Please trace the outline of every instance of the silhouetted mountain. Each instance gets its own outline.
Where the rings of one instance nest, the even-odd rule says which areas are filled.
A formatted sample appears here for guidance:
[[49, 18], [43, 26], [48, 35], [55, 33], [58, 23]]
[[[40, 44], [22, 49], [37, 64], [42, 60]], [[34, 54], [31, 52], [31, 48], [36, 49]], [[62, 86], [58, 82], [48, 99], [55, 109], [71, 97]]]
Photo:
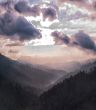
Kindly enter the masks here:
[[59, 71], [43, 69], [43, 70], [32, 65], [26, 64], [12, 60], [2, 55], [0, 55], [0, 110], [96, 110], [96, 62], [89, 63], [85, 65], [87, 70], [90, 66], [91, 68], [91, 70], [90, 71], [86, 71], [82, 69], [81, 71], [77, 72], [77, 74], [71, 73], [67, 75], [68, 74], [61, 73], [64, 71]]
[[[94, 62], [90, 64], [88, 62], [88, 66], [86, 63], [86, 70], [85, 68], [83, 72], [83, 69], [79, 72], [73, 76], [70, 76], [72, 77], [66, 79], [62, 82], [58, 84], [48, 91], [42, 94], [42, 96], [40, 97], [42, 101], [41, 101], [43, 104], [43, 109], [45, 109], [47, 105], [47, 110], [96, 110], [96, 63], [94, 60]], [[89, 69], [89, 65], [91, 67], [90, 69], [92, 70], [88, 71], [87, 70]]]
[[[15, 83], [21, 84], [20, 85], [21, 87], [25, 87], [36, 88], [34, 89], [39, 91], [39, 93], [50, 86], [55, 84], [57, 80], [58, 80], [64, 75], [61, 73], [64, 73], [64, 71], [59, 71], [58, 69], [58, 71], [47, 69], [42, 69], [38, 68], [38, 65], [37, 67], [32, 65], [32, 64], [23, 63], [16, 61], [10, 59], [2, 55], [0, 55], [0, 75]], [[54, 73], [55, 71], [55, 75]], [[36, 94], [36, 91], [35, 92]]]
[[35, 110], [36, 109], [38, 108], [37, 103], [41, 102], [39, 101], [37, 101], [40, 94], [41, 94], [45, 91], [46, 91], [51, 88], [56, 84], [59, 82], [59, 78], [61, 81], [61, 77], [65, 74], [60, 74], [65, 71], [59, 71], [51, 70], [41, 69], [37, 67], [32, 66], [34, 65], [26, 64], [16, 61], [12, 60], [2, 55], [0, 55], [0, 105], [0, 109], [5, 110], [11, 110], [15, 109], [26, 110], [26, 108], [30, 108]]
[[81, 70], [89, 73], [90, 71], [91, 73], [92, 69], [94, 69], [96, 66], [96, 60], [91, 60], [87, 62], [85, 62], [87, 63], [81, 66]]

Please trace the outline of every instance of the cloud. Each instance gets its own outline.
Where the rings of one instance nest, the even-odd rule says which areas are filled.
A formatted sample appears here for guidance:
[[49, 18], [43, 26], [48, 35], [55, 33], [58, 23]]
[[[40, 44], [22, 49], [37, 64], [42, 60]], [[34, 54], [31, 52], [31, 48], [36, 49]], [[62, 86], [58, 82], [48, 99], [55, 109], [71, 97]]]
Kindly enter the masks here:
[[57, 6], [59, 3], [60, 7], [62, 4], [67, 2], [67, 3], [76, 5], [78, 7], [82, 9], [82, 8], [85, 9], [83, 8], [87, 9], [90, 13], [95, 9], [93, 9], [94, 5], [94, 0], [57, 0]]
[[86, 1], [84, 0], [57, 0], [59, 4], [60, 3], [61, 5], [61, 3], [68, 2], [80, 2], [81, 3]]
[[69, 37], [62, 32], [56, 31], [55, 31], [51, 33], [51, 36], [53, 36], [55, 43], [55, 45], [63, 45], [64, 44], [68, 46], [69, 47], [76, 47], [76, 48], [80, 47], [81, 49], [85, 49], [94, 51], [95, 52], [96, 51], [96, 47], [95, 43], [88, 34], [87, 34], [82, 31], [80, 31], [72, 36]]
[[88, 3], [88, 0], [56, 0], [61, 3], [66, 2], [77, 2], [84, 3]]
[[96, 1], [94, 1], [93, 3], [93, 7], [96, 11]]
[[18, 50], [14, 50], [10, 49], [8, 52], [8, 53], [15, 54], [19, 53], [19, 51]]
[[42, 0], [29, 0], [30, 4], [38, 4], [42, 2]]
[[14, 7], [15, 7], [16, 11], [18, 11], [20, 13], [25, 13], [29, 11], [30, 9], [29, 5], [28, 7], [28, 2], [24, 1], [20, 1], [16, 3]]
[[4, 35], [11, 39], [18, 39], [22, 41], [23, 40], [28, 40], [38, 38], [42, 37], [41, 36], [41, 34], [38, 29], [37, 29], [23, 17], [14, 15], [12, 12], [8, 12], [4, 13], [4, 14], [0, 16], [0, 34], [3, 35]]
[[29, 2], [24, 1], [20, 1], [16, 3], [14, 7], [17, 12], [29, 15], [34, 16], [39, 16], [40, 14], [41, 9], [40, 9], [39, 5], [35, 5], [31, 7], [29, 4]]
[[96, 47], [94, 42], [89, 35], [88, 35], [82, 31], [79, 31], [79, 32], [75, 34], [73, 40], [74, 38], [73, 43], [75, 45], [76, 47], [76, 45], [81, 47], [85, 49], [89, 49], [95, 51], [96, 51]]
[[50, 34], [54, 37], [55, 44], [66, 44], [66, 45], [70, 43], [70, 38], [62, 32], [55, 31]]
[[56, 9], [52, 7], [47, 7], [49, 8], [43, 8], [42, 11], [44, 20], [47, 19], [47, 18], [51, 21], [57, 18], [57, 14]]
[[10, 47], [23, 46], [24, 44], [20, 42], [16, 42], [12, 43], [9, 43], [4, 46]]
[[13, 10], [15, 2], [14, 0], [1, 0], [0, 3], [0, 7], [6, 10]]

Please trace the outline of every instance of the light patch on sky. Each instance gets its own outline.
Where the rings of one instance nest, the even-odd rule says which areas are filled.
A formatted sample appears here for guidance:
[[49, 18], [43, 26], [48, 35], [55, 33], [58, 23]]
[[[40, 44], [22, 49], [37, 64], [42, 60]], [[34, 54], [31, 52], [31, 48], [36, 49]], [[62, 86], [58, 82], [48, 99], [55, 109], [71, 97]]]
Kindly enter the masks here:
[[35, 46], [42, 45], [42, 46], [45, 45], [54, 45], [55, 43], [52, 36], [50, 34], [52, 31], [48, 29], [42, 29], [41, 34], [42, 32], [42, 38], [40, 39], [32, 40], [28, 42], [25, 42], [25, 44], [26, 46], [31, 45]]

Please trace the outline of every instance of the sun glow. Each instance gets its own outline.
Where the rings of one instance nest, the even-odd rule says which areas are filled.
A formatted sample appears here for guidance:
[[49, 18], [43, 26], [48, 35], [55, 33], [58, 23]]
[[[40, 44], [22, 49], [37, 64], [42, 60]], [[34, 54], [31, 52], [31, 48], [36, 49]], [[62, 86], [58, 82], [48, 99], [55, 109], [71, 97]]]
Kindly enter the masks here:
[[35, 46], [40, 45], [54, 45], [55, 43], [55, 42], [52, 36], [51, 35], [52, 30], [48, 29], [45, 29], [45, 26], [47, 28], [52, 24], [56, 22], [58, 22], [58, 20], [54, 20], [53, 22], [48, 20], [47, 18], [44, 22], [43, 19], [42, 14], [40, 14], [39, 18], [38, 16], [36, 17], [29, 16], [25, 17], [27, 20], [27, 21], [32, 23], [32, 20], [39, 21], [40, 21], [40, 25], [43, 27], [39, 28], [39, 26], [37, 27], [40, 31], [41, 29], [42, 38], [41, 39], [37, 39], [33, 40], [33, 39], [29, 41], [25, 41], [25, 45], [31, 45]]
[[59, 20], [57, 20], [57, 19], [53, 21], [49, 21], [47, 18], [45, 21], [42, 21], [40, 22], [41, 26], [45, 27], [49, 27], [53, 24], [59, 22]]
[[26, 16], [25, 19], [27, 19], [28, 22], [32, 23], [32, 21], [34, 21], [38, 22], [39, 21], [41, 26], [44, 27], [48, 27], [46, 28], [50, 27], [53, 23], [60, 22], [58, 21], [60, 20], [56, 19], [52, 21], [48, 20], [50, 19], [43, 20], [43, 16], [41, 12], [40, 16], [35, 17], [31, 16]]
[[35, 46], [42, 45], [54, 45], [55, 43], [55, 42], [52, 36], [50, 35], [51, 31], [52, 30], [47, 29], [42, 29], [44, 30], [40, 32], [42, 33], [42, 38], [41, 39], [37, 39], [25, 42], [25, 44], [26, 46], [31, 45]]

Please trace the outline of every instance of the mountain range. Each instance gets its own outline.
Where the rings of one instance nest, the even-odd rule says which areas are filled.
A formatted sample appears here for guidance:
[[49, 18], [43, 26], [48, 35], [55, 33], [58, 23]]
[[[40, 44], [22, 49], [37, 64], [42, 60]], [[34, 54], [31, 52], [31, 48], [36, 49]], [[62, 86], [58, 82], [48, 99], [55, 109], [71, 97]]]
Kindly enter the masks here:
[[[17, 61], [7, 58], [7, 57], [0, 54], [0, 109], [3, 110], [46, 110], [44, 109], [49, 110], [72, 110], [73, 105], [77, 107], [78, 102], [81, 107], [80, 103], [84, 102], [85, 104], [84, 100], [86, 100], [86, 97], [93, 96], [90, 98], [94, 97], [95, 99], [95, 95], [92, 96], [92, 94], [95, 94], [96, 83], [95, 76], [95, 72], [94, 68], [96, 67], [96, 63], [95, 61], [89, 62], [87, 62], [87, 64], [82, 65], [80, 70], [68, 73], [65, 71], [51, 69], [45, 68], [43, 70], [42, 66], [35, 66], [31, 64], [26, 63]], [[76, 108], [75, 110], [80, 110], [80, 108], [78, 109]], [[48, 107], [47, 109], [46, 107], [47, 105]], [[87, 110], [91, 110], [91, 109], [87, 109]], [[94, 109], [92, 109], [92, 110], [96, 110]], [[86, 71], [89, 70], [91, 71]], [[87, 74], [90, 73], [92, 74]], [[79, 99], [80, 97], [80, 101]], [[65, 100], [66, 98], [66, 102]]]

